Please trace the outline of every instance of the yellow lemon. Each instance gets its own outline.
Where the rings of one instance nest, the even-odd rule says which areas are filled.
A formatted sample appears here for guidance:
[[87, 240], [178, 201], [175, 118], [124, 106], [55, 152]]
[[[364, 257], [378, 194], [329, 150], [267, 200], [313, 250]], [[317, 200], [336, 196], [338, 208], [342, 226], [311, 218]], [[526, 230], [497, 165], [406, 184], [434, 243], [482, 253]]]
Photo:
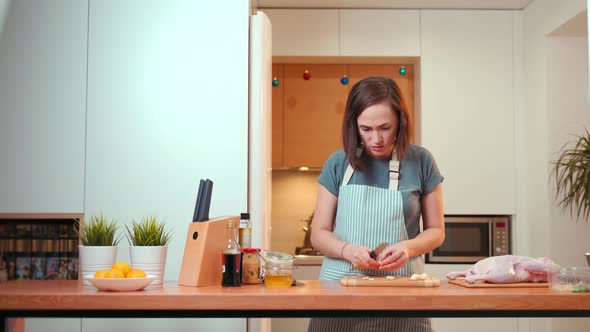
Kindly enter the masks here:
[[113, 269], [111, 270], [106, 272], [104, 276], [104, 278], [125, 278], [125, 276], [121, 270], [117, 269]]
[[146, 273], [143, 270], [139, 269], [133, 269], [127, 274], [126, 278], [144, 278], [146, 277]]
[[124, 276], [122, 277], [126, 277], [127, 274], [131, 269], [130, 265], [128, 263], [122, 262], [121, 263], [120, 261], [113, 264], [112, 269], [116, 269], [121, 271], [122, 272]]
[[104, 278], [106, 273], [110, 270], [99, 270], [95, 272], [94, 277], [95, 278]]

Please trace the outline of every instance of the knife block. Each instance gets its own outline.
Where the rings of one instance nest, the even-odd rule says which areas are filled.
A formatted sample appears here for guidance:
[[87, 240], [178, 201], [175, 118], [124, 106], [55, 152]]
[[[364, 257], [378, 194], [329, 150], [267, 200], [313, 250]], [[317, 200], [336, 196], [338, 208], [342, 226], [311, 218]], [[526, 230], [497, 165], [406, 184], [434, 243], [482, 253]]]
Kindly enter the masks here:
[[222, 252], [226, 242], [226, 227], [229, 220], [235, 220], [238, 225], [240, 216], [225, 216], [215, 218], [205, 222], [194, 222], [189, 225], [179, 279], [179, 285], [196, 287], [211, 286], [217, 286], [221, 285], [222, 277]]

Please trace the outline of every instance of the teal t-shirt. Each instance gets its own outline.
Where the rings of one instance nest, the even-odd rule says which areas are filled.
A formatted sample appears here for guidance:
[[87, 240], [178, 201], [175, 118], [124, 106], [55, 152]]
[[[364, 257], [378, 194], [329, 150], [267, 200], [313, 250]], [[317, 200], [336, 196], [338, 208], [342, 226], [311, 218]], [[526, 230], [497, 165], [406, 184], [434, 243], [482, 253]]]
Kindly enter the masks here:
[[[424, 148], [411, 144], [409, 151], [400, 163], [400, 172], [398, 189], [402, 194], [405, 223], [409, 238], [415, 238], [419, 232], [421, 209], [421, 198], [432, 192], [437, 185], [442, 182], [444, 178], [440, 173], [432, 154]], [[366, 185], [382, 188], [389, 188], [389, 159], [375, 159], [364, 153], [361, 157], [365, 166], [363, 172], [355, 170], [348, 184]], [[322, 185], [331, 193], [338, 197], [340, 187], [342, 183], [345, 171], [349, 163], [342, 149], [332, 154], [326, 162], [317, 180]]]

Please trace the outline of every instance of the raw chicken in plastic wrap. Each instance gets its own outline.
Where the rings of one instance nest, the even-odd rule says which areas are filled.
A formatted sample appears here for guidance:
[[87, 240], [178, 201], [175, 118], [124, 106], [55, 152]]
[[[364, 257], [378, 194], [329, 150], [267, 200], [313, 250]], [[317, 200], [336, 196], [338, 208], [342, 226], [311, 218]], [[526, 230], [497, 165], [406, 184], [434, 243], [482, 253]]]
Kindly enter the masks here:
[[542, 257], [537, 259], [524, 256], [505, 255], [503, 256], [494, 256], [478, 261], [472, 268], [467, 271], [461, 272], [451, 272], [446, 275], [447, 278], [453, 280], [464, 276], [466, 282], [471, 283], [480, 283], [484, 282], [500, 284], [528, 282], [547, 282], [548, 278], [547, 272], [552, 270], [559, 269], [559, 265], [548, 258]]

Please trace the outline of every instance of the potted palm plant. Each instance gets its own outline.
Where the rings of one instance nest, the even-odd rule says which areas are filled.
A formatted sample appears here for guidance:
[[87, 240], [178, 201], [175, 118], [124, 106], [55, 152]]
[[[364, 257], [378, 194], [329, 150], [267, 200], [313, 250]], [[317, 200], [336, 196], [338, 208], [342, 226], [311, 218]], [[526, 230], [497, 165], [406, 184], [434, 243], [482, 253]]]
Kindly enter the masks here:
[[584, 136], [576, 136], [577, 139], [572, 146], [572, 142], [565, 144], [557, 161], [553, 162], [553, 166], [551, 173], [555, 180], [556, 187], [555, 198], [558, 205], [564, 210], [569, 210], [570, 215], [578, 220], [583, 217], [586, 222], [590, 213], [590, 134], [587, 130]]
[[91, 216], [88, 222], [80, 225], [79, 221], [75, 223], [75, 229], [78, 234], [80, 243], [79, 250], [80, 268], [83, 284], [90, 285], [87, 279], [93, 277], [96, 271], [101, 270], [109, 270], [116, 261], [117, 250], [117, 246], [120, 239], [117, 235], [117, 227], [116, 220], [109, 221], [102, 214], [98, 216]]
[[[556, 183], [556, 189], [555, 198], [563, 210], [569, 209], [570, 214], [573, 218], [575, 212], [576, 220], [580, 220], [581, 215], [586, 222], [590, 213], [590, 134], [587, 129], [584, 136], [576, 136], [577, 140], [572, 148], [572, 142], [565, 144], [562, 149], [560, 157], [553, 164], [551, 175], [554, 176]], [[590, 267], [590, 251], [584, 254], [587, 262]]]
[[139, 222], [132, 220], [131, 228], [126, 225], [126, 236], [130, 245], [130, 258], [132, 266], [144, 270], [147, 275], [157, 277], [152, 284], [162, 284], [167, 254], [167, 249], [172, 237], [171, 231], [166, 229], [166, 224], [164, 220], [160, 220], [155, 215], [143, 217]]

